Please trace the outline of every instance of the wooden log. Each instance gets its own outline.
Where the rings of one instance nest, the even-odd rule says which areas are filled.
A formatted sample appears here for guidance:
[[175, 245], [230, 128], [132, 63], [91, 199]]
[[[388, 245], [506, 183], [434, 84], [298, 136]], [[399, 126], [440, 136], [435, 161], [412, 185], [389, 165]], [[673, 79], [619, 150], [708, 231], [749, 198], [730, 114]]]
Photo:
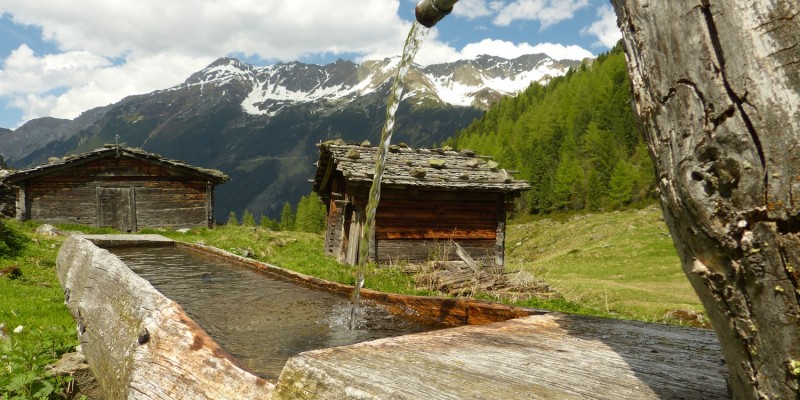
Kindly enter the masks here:
[[83, 236], [72, 236], [66, 240], [58, 254], [58, 277], [65, 291], [67, 306], [78, 325], [78, 334], [84, 354], [101, 388], [108, 399], [217, 399], [270, 398], [273, 385], [245, 370], [188, 317], [180, 306], [165, 297], [145, 280], [134, 273], [116, 257], [107, 251], [100, 249]]
[[469, 254], [468, 252], [464, 250], [462, 246], [456, 242], [454, 244], [456, 248], [456, 253], [459, 257], [465, 263], [471, 268], [473, 272], [477, 273], [480, 271], [480, 267], [475, 261]]
[[290, 359], [282, 373], [274, 393], [274, 399], [340, 399], [344, 398], [381, 399], [590, 399], [727, 399], [725, 367], [720, 363], [719, 347], [712, 331], [654, 324], [551, 313], [481, 326], [469, 326], [367, 342], [350, 346], [306, 352]]
[[448, 228], [435, 228], [416, 226], [412, 226], [402, 227], [399, 226], [395, 227], [382, 227], [376, 230], [375, 235], [378, 240], [389, 239], [449, 240], [478, 239], [491, 240], [496, 239], [496, 231], [493, 227], [489, 229]]
[[744, 399], [793, 398], [800, 396], [800, 260], [800, 195], [800, 94], [800, 3], [796, 0], [726, 0], [676, 1], [612, 0], [621, 27], [632, 85], [634, 111], [643, 128], [655, 166], [664, 216], [687, 275], [700, 298], [719, 337], [731, 377], [731, 386], [735, 397]]

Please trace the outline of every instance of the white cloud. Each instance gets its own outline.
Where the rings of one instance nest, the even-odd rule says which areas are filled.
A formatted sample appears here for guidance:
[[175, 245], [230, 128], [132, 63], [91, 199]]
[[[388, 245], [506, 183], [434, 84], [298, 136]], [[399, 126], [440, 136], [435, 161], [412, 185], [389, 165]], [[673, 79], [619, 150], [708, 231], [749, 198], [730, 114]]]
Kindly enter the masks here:
[[614, 46], [622, 36], [617, 24], [617, 18], [612, 8], [608, 5], [604, 5], [597, 9], [598, 20], [581, 30], [581, 34], [587, 34], [596, 36], [599, 40], [592, 45], [598, 47], [604, 46], [605, 47], [610, 48]]
[[500, 1], [472, 0], [460, 0], [453, 9], [453, 15], [464, 17], [471, 20], [477, 18], [489, 16], [494, 14], [504, 6], [504, 2]]
[[530, 20], [540, 22], [542, 30], [561, 21], [572, 18], [575, 12], [589, 5], [589, 0], [516, 0], [501, 9], [493, 21], [497, 26], [507, 26], [516, 20]]
[[108, 0], [4, 0], [0, 12], [12, 14], [15, 22], [40, 26], [44, 29], [45, 37], [54, 41], [65, 51], [80, 49], [108, 57], [115, 57], [133, 52], [142, 53], [155, 53], [177, 51], [190, 55], [222, 55], [235, 52], [260, 56], [265, 59], [293, 60], [308, 52], [335, 52], [343, 47], [352, 52], [370, 52], [402, 41], [405, 23], [398, 15], [399, 0], [345, 0], [329, 1], [307, 0], [281, 1], [246, 0], [215, 1], [175, 0], [141, 0], [124, 2]]
[[189, 75], [214, 60], [209, 57], [190, 57], [164, 53], [131, 57], [123, 63], [115, 65], [109, 59], [84, 51], [71, 51], [59, 54], [36, 56], [28, 46], [22, 45], [6, 59], [0, 72], [0, 96], [8, 97], [12, 106], [22, 110], [24, 120], [45, 116], [72, 118], [91, 108], [116, 102], [128, 95], [148, 92], [176, 85], [186, 79]]
[[568, 46], [550, 43], [544, 43], [533, 45], [526, 43], [515, 44], [507, 41], [489, 39], [485, 39], [480, 42], [470, 44], [464, 47], [460, 53], [465, 58], [474, 58], [483, 54], [498, 56], [511, 59], [527, 54], [543, 53], [555, 59], [564, 59], [581, 60], [587, 57], [593, 57], [592, 53], [576, 45]]
[[594, 56], [591, 52], [576, 45], [565, 46], [560, 44], [548, 43], [542, 43], [534, 45], [523, 43], [516, 44], [509, 41], [489, 39], [485, 39], [479, 42], [468, 44], [459, 51], [441, 42], [425, 43], [415, 58], [415, 62], [422, 65], [426, 65], [449, 62], [461, 59], [473, 59], [481, 55], [489, 55], [512, 59], [528, 54], [537, 54], [542, 53], [558, 60], [562, 59], [579, 60]]
[[0, 71], [0, 96], [23, 92], [34, 92], [51, 90], [58, 87], [70, 86], [84, 81], [95, 70], [106, 66], [111, 63], [104, 58], [85, 51], [74, 51], [41, 57], [36, 57], [31, 48], [24, 44], [12, 52], [5, 60]]

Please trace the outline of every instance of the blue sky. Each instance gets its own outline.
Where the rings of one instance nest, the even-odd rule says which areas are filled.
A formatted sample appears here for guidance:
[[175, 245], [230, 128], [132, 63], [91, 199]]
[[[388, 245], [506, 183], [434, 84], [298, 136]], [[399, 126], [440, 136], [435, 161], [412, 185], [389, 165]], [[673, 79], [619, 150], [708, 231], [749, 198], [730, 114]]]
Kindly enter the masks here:
[[[220, 56], [233, 56], [257, 65], [296, 61], [324, 64], [340, 58], [358, 62], [398, 55], [413, 20], [414, 0], [134, 0], [4, 0], [0, 5], [0, 127], [14, 129], [30, 119], [47, 116], [70, 119], [91, 108], [116, 102], [128, 95], [139, 94], [176, 85]], [[424, 65], [487, 54], [511, 58], [530, 53], [545, 53], [555, 58], [579, 59], [606, 51], [621, 37], [608, 0], [459, 0], [452, 13], [433, 28], [417, 56], [416, 62]]]

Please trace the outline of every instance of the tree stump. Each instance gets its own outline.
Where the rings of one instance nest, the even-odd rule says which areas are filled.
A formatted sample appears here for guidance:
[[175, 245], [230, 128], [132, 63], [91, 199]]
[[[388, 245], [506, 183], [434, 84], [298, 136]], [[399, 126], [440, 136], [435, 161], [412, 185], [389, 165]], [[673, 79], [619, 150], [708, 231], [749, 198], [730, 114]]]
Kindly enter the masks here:
[[634, 100], [634, 109], [647, 139], [656, 170], [663, 211], [686, 273], [702, 301], [718, 335], [731, 376], [730, 385], [736, 398], [796, 398], [800, 393], [800, 198], [800, 145], [800, 3], [796, 0], [724, 0], [676, 1], [612, 0], [623, 36]]

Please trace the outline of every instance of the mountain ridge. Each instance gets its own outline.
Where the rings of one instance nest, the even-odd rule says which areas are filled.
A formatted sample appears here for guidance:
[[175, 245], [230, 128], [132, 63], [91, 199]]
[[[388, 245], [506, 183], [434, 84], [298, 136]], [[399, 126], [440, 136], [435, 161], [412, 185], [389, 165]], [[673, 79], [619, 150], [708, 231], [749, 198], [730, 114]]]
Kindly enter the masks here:
[[[219, 169], [231, 175], [232, 181], [217, 188], [217, 220], [223, 220], [230, 211], [250, 210], [253, 214], [277, 217], [284, 202], [294, 203], [310, 189], [306, 181], [312, 175], [317, 153], [314, 143], [335, 138], [358, 142], [368, 139], [377, 144], [384, 121], [388, 96], [397, 63], [395, 57], [358, 63], [342, 60], [323, 65], [294, 62], [258, 67], [230, 57], [221, 57], [175, 86], [149, 93], [129, 96], [114, 104], [89, 110], [74, 120], [35, 119], [10, 132], [0, 132], [0, 151], [10, 165], [20, 168], [43, 163], [49, 158], [91, 150], [115, 141], [197, 166]], [[524, 89], [533, 81], [542, 82], [564, 73], [579, 62], [553, 60], [543, 55], [527, 55], [510, 60], [488, 56], [451, 63], [412, 67], [405, 80], [406, 91], [397, 114], [394, 139], [417, 147], [428, 147], [449, 137], [483, 114], [484, 110], [503, 97]]]

